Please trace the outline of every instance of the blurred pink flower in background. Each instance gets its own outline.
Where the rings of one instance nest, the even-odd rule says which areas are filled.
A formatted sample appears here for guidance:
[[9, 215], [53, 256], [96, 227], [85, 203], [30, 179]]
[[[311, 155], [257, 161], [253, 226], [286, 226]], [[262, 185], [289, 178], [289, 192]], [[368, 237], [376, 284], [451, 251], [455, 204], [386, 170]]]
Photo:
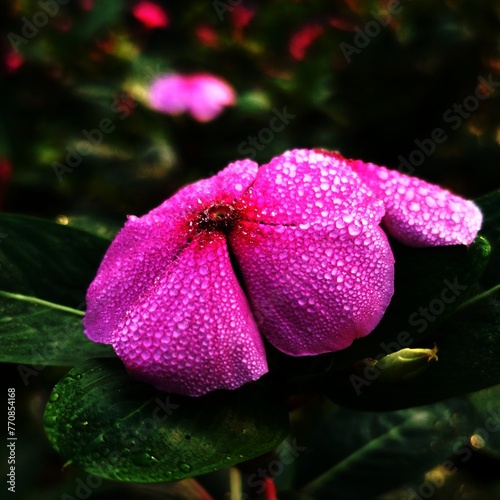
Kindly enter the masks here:
[[227, 82], [220, 78], [209, 74], [201, 74], [185, 75], [170, 73], [155, 79], [149, 89], [149, 102], [152, 108], [158, 111], [174, 115], [185, 112], [190, 113], [197, 121], [204, 122], [212, 120], [220, 114], [225, 106], [234, 105], [236, 100], [236, 95], [233, 89]]
[[146, 1], [139, 1], [134, 7], [132, 11], [133, 16], [149, 28], [163, 28], [169, 26], [169, 18], [163, 7], [154, 2]]

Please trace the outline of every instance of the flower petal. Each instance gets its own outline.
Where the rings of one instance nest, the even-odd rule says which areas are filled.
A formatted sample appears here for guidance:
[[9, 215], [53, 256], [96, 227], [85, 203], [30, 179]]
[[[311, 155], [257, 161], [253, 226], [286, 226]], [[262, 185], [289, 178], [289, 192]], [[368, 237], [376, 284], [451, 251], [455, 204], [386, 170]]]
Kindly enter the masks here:
[[234, 90], [227, 82], [220, 78], [209, 74], [197, 74], [189, 77], [189, 80], [191, 96], [187, 104], [187, 106], [194, 118], [201, 122], [206, 122], [211, 120], [220, 114], [225, 106], [233, 105], [237, 99]]
[[141, 294], [128, 308], [126, 315], [117, 327], [112, 340], [115, 351], [135, 377], [151, 384], [161, 390], [193, 396], [198, 396], [216, 389], [234, 389], [250, 381], [258, 379], [268, 371], [262, 339], [254, 321], [245, 296], [233, 272], [224, 235], [220, 233], [198, 235], [176, 258], [155, 281], [145, 285]]
[[404, 244], [415, 247], [463, 244], [467, 245], [472, 243], [482, 225], [482, 215], [478, 207], [471, 201], [466, 200], [440, 187], [393, 170], [357, 160], [351, 162], [351, 167], [376, 194], [384, 201], [386, 212], [383, 222], [389, 233]]
[[318, 224], [322, 226], [333, 225], [338, 221], [344, 220], [346, 225], [352, 225], [353, 232], [358, 233], [362, 224], [379, 224], [384, 214], [383, 204], [350, 168], [348, 162], [341, 156], [334, 153], [328, 154], [313, 150], [292, 150], [272, 159], [268, 164], [259, 168], [255, 181], [250, 188], [239, 200], [239, 205], [246, 213], [247, 219], [270, 224], [301, 225], [305, 227], [311, 224]]
[[87, 291], [87, 310], [84, 321], [86, 335], [93, 341], [104, 343], [110, 343], [117, 326], [123, 319], [129, 308], [137, 299], [144, 289], [165, 274], [168, 267], [193, 236], [193, 220], [202, 209], [214, 202], [231, 202], [253, 182], [258, 168], [257, 164], [249, 160], [243, 160], [231, 164], [217, 175], [185, 187], [158, 207], [142, 217], [131, 216], [112, 243], [105, 256], [94, 280]]
[[162, 75], [155, 79], [149, 89], [149, 102], [152, 108], [158, 111], [174, 115], [179, 114], [187, 110], [190, 96], [189, 89], [186, 85], [184, 76], [172, 73]]
[[241, 268], [245, 286], [260, 330], [275, 347], [288, 354], [296, 356], [319, 354], [343, 349], [349, 346], [355, 338], [365, 336], [373, 330], [383, 316], [393, 294], [393, 256], [385, 234], [378, 226], [365, 227], [355, 236], [350, 234], [347, 225], [337, 230], [314, 225], [306, 229], [290, 226], [259, 224], [247, 221], [242, 223], [230, 240], [230, 245]]

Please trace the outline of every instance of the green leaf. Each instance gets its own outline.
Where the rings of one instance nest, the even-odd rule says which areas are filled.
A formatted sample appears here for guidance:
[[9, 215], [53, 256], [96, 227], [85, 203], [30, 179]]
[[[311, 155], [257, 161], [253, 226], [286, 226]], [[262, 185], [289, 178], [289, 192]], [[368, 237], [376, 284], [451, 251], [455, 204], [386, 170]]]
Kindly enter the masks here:
[[[430, 340], [437, 342], [439, 361], [433, 364], [421, 375], [413, 380], [397, 384], [385, 384], [378, 381], [376, 375], [345, 373], [341, 376], [337, 373], [332, 375], [325, 385], [326, 392], [335, 402], [352, 408], [368, 410], [390, 410], [431, 403], [447, 398], [483, 389], [500, 383], [500, 296], [498, 289], [500, 278], [500, 215], [498, 208], [500, 201], [500, 190], [476, 201], [483, 211], [484, 219], [482, 230], [491, 240], [491, 247], [489, 253], [486, 246], [477, 246], [486, 240], [478, 239], [470, 249], [477, 254], [477, 275], [482, 265], [486, 267], [476, 284], [456, 299], [461, 302], [459, 310], [443, 324], [438, 323], [439, 317], [435, 323], [439, 325], [438, 329], [425, 329], [421, 334], [426, 335], [429, 330], [434, 333]], [[481, 259], [481, 253], [489, 254], [489, 260]], [[465, 285], [466, 279], [461, 277], [457, 282]], [[472, 289], [476, 293], [470, 298], [466, 298]], [[457, 261], [451, 261], [448, 266], [457, 265]], [[380, 353], [374, 352], [370, 356], [375, 357]]]
[[112, 348], [89, 341], [83, 333], [81, 319], [86, 290], [96, 271], [110, 241], [80, 230], [63, 226], [50, 221], [15, 215], [0, 214], [0, 232], [3, 236], [0, 245], [0, 359], [5, 362], [28, 363], [40, 365], [57, 365], [70, 366], [90, 357], [114, 356]]
[[85, 359], [96, 357], [115, 357], [112, 346], [93, 343], [84, 335], [81, 317], [43, 306], [4, 298], [0, 296], [0, 361], [5, 362], [41, 365], [72, 366]]
[[[481, 275], [487, 263], [491, 248], [489, 242], [480, 235], [469, 247], [463, 246], [424, 248], [410, 248], [391, 241], [396, 261], [395, 294], [381, 322], [371, 334], [364, 338], [354, 341], [352, 346], [335, 354], [333, 363], [336, 368], [351, 363], [366, 357], [374, 358], [407, 347], [417, 347], [419, 342], [429, 336], [432, 332], [458, 309], [461, 303], [465, 301]], [[422, 308], [431, 310], [427, 313], [423, 312]], [[446, 302], [442, 297], [445, 292]]]
[[431, 365], [423, 374], [412, 380], [400, 383], [391, 384], [381, 383], [374, 377], [365, 376], [359, 379], [352, 375], [341, 383], [328, 385], [326, 390], [331, 399], [340, 404], [353, 408], [367, 410], [391, 410], [429, 403], [492, 386], [500, 383], [500, 301], [490, 298], [465, 308], [443, 325], [435, 339], [439, 349], [438, 354], [439, 360]]
[[500, 385], [495, 386], [479, 391], [470, 395], [469, 398], [481, 418], [481, 424], [474, 430], [474, 434], [479, 437], [478, 445], [482, 451], [492, 453], [500, 458]]
[[282, 400], [268, 392], [266, 386], [251, 384], [235, 391], [219, 391], [203, 397], [193, 398], [165, 394], [128, 376], [121, 363], [116, 360], [89, 360], [71, 370], [55, 387], [45, 411], [45, 426], [47, 435], [52, 444], [65, 458], [89, 472], [105, 478], [123, 481], [142, 482], [173, 481], [201, 474], [238, 463], [260, 455], [272, 449], [284, 439], [288, 432], [288, 415]]
[[500, 190], [498, 190], [475, 200], [476, 204], [481, 208], [484, 218], [481, 232], [490, 242], [492, 246], [492, 254], [483, 277], [483, 284], [487, 289], [500, 284]]
[[439, 464], [452, 454], [474, 427], [477, 417], [467, 399], [456, 399], [433, 405], [387, 413], [360, 412], [343, 409], [337, 409], [329, 412], [317, 427], [313, 438], [306, 450], [298, 459], [301, 473], [297, 479], [299, 487], [310, 482], [301, 490], [317, 500], [336, 498], [373, 498], [420, 477], [423, 472]]
[[84, 300], [86, 290], [94, 276], [110, 241], [78, 229], [64, 226], [51, 221], [18, 215], [0, 214], [0, 234], [5, 234], [0, 245], [0, 267], [2, 271], [0, 278], [0, 290], [32, 296], [71, 307], [78, 307]]

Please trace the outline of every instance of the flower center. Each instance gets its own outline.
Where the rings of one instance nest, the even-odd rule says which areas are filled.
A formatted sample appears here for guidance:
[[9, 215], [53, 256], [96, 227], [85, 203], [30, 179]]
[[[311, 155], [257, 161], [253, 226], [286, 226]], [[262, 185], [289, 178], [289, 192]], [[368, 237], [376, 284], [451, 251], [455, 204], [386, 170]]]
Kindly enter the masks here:
[[232, 229], [237, 215], [235, 210], [232, 206], [223, 204], [216, 204], [207, 209], [199, 214], [198, 223], [198, 228], [205, 230], [214, 230], [227, 232]]

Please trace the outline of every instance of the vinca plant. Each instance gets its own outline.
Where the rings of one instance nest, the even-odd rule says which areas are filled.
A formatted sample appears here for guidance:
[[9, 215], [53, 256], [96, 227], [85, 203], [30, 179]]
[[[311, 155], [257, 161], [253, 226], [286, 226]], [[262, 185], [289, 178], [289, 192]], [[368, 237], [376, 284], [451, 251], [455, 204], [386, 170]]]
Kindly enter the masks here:
[[499, 15], [495, 6], [486, 1], [489, 16], [479, 16], [480, 7], [390, 2], [268, 2], [226, 1], [181, 3], [137, 0], [109, 2], [43, 0], [33, 3], [12, 1], [1, 7], [6, 37], [0, 48], [2, 80], [0, 133], [0, 358], [8, 386], [8, 451], [5, 492], [30, 500], [112, 498], [270, 500], [499, 498], [500, 442], [500, 178], [498, 174], [498, 59], [491, 42], [497, 35], [483, 21]]

